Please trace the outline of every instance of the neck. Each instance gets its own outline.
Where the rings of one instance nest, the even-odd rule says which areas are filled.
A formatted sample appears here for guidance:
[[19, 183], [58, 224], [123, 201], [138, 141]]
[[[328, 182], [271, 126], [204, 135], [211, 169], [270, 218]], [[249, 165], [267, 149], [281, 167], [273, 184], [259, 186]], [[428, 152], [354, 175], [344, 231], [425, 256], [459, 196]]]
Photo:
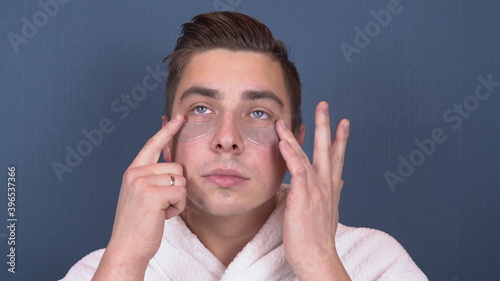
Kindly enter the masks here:
[[199, 209], [188, 199], [187, 205], [185, 210], [181, 215], [187, 226], [198, 238], [205, 247], [226, 267], [230, 264], [235, 257], [253, 238], [259, 231], [268, 219], [275, 207], [276, 203], [275, 196], [260, 206], [243, 214], [234, 216], [218, 216], [211, 214]]

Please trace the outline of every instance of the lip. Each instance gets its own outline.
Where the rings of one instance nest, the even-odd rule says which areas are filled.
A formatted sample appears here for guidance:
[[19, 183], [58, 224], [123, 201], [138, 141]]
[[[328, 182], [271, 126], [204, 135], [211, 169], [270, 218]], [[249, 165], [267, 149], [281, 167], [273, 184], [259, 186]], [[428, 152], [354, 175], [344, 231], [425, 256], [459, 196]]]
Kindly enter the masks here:
[[218, 186], [229, 187], [235, 187], [243, 183], [249, 179], [236, 170], [232, 169], [215, 169], [210, 172], [206, 175], [203, 176], [204, 178]]

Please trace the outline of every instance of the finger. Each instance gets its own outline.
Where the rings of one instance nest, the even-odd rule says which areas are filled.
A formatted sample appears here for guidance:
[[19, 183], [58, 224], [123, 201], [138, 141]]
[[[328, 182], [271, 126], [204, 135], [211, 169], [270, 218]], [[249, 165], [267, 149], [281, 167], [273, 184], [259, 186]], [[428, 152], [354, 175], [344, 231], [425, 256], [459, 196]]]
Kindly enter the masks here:
[[279, 120], [276, 125], [276, 129], [279, 137], [282, 140], [287, 140], [287, 142], [291, 147], [294, 151], [296, 155], [300, 160], [303, 165], [304, 165], [308, 170], [310, 166], [312, 168], [311, 164], [307, 155], [303, 150], [300, 144], [299, 144], [291, 130], [288, 127], [285, 121], [283, 120]]
[[177, 197], [172, 197], [170, 200], [171, 205], [167, 208], [165, 210], [165, 219], [169, 219], [180, 214], [185, 208], [186, 206], [186, 195], [185, 190], [184, 188], [184, 192], [180, 191], [178, 192], [179, 196]]
[[332, 145], [332, 177], [333, 181], [337, 182], [341, 181], [346, 149], [348, 139], [349, 135], [350, 123], [348, 119], [344, 119], [339, 122], [335, 134], [334, 141]]
[[[297, 186], [302, 187], [306, 187], [308, 182], [307, 173], [308, 175], [307, 169], [299, 157], [294, 149], [286, 139], [280, 140], [279, 147], [280, 151], [286, 163], [288, 170], [292, 176], [291, 181], [292, 190]], [[306, 189], [299, 188], [300, 189], [293, 192], [295, 192]]]
[[315, 117], [315, 136], [314, 140], [313, 161], [313, 166], [318, 173], [324, 178], [328, 178], [331, 176], [332, 166], [331, 156], [332, 154], [332, 145], [331, 138], [330, 119], [329, 114], [328, 103], [324, 102], [320, 102], [316, 108]]
[[172, 207], [181, 211], [185, 208], [186, 194], [186, 189], [182, 187], [176, 186], [156, 186], [152, 185], [149, 190], [150, 190], [152, 196], [150, 197], [153, 202], [151, 202], [151, 206], [156, 206], [162, 209], [162, 210], [166, 210]]
[[183, 175], [177, 174], [164, 174], [162, 175], [152, 175], [147, 177], [148, 184], [163, 187], [169, 186], [184, 187], [186, 186], [186, 180]]
[[183, 175], [183, 168], [181, 164], [177, 163], [154, 163], [156, 164], [151, 164], [143, 166], [129, 168], [126, 172], [130, 178], [134, 178], [153, 175], [164, 175], [168, 174]]
[[136, 167], [151, 164], [157, 163], [162, 150], [171, 140], [175, 134], [179, 131], [183, 124], [183, 115], [177, 115], [174, 119], [170, 121], [164, 126], [151, 138], [147, 142], [138, 154], [130, 166], [131, 167]]

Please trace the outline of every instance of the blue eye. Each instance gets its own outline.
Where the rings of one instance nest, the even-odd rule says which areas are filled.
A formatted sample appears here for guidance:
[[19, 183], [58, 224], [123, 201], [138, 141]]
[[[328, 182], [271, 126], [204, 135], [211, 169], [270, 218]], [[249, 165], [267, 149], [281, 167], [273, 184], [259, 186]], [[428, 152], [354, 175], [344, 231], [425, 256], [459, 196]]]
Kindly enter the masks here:
[[264, 119], [268, 118], [268, 114], [263, 111], [260, 111], [256, 110], [258, 111], [253, 111], [251, 114], [252, 116], [260, 119]]
[[194, 113], [197, 114], [202, 114], [211, 113], [211, 109], [210, 111], [207, 107], [203, 106], [196, 106], [193, 110]]

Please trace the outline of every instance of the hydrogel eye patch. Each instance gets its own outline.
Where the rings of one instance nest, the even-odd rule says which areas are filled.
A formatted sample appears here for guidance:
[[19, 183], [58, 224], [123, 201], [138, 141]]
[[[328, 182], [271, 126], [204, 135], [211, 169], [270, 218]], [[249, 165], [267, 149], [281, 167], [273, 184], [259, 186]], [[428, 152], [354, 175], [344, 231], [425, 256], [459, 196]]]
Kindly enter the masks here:
[[274, 146], [278, 145], [279, 141], [279, 137], [274, 126], [269, 126], [267, 127], [252, 127], [244, 128], [244, 134], [247, 139], [252, 142], [258, 145], [265, 146]]
[[183, 126], [175, 136], [175, 139], [180, 142], [186, 142], [194, 140], [202, 137], [210, 133], [213, 129], [213, 123], [211, 122], [188, 122], [183, 125]]
[[[274, 125], [270, 126], [256, 127], [246, 127], [239, 131], [243, 131], [243, 135], [250, 141], [258, 145], [265, 146], [276, 146], [279, 142], [279, 138], [275, 129]], [[213, 120], [206, 122], [189, 122], [185, 123], [178, 133], [175, 135], [175, 139], [180, 142], [186, 142], [194, 140], [202, 137], [207, 135], [212, 132], [215, 126]]]

